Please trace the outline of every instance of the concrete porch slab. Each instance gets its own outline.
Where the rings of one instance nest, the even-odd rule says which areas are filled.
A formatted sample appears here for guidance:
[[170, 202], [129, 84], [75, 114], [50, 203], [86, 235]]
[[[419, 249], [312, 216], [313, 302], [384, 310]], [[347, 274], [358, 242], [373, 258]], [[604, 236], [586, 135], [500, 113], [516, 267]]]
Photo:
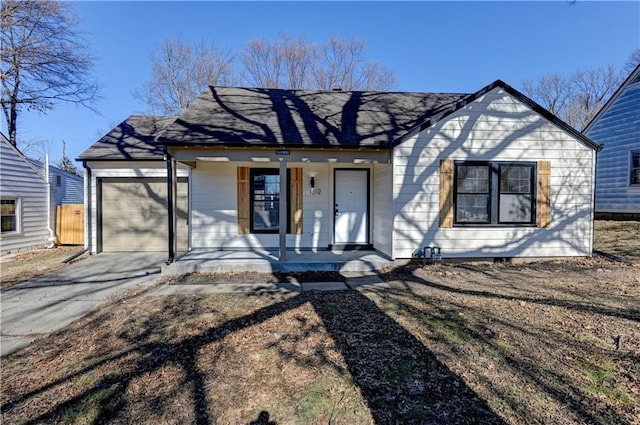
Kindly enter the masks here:
[[293, 251], [288, 251], [286, 260], [280, 261], [276, 251], [268, 250], [254, 250], [250, 251], [232, 250], [211, 251], [207, 250], [192, 250], [173, 263], [162, 267], [162, 273], [166, 275], [177, 275], [195, 272], [237, 272], [241, 271], [266, 273], [281, 272], [324, 271], [355, 272], [363, 272], [379, 270], [385, 267], [393, 265], [393, 262], [376, 251]]

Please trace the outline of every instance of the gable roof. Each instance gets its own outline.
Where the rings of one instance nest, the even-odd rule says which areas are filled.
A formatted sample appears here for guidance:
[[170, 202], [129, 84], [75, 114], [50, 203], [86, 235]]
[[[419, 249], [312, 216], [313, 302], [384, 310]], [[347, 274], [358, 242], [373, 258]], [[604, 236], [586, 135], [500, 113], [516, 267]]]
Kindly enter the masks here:
[[583, 130], [586, 135], [591, 128], [619, 97], [623, 93], [627, 87], [633, 84], [640, 82], [640, 64], [638, 64], [634, 70], [630, 74], [621, 85], [613, 94], [611, 97], [596, 114], [587, 125]]
[[174, 121], [175, 117], [132, 115], [114, 128], [81, 154], [77, 160], [94, 160], [163, 160], [163, 147], [155, 142], [156, 137], [170, 124]]
[[389, 147], [392, 142], [444, 106], [463, 98], [465, 94], [433, 93], [416, 93], [353, 91], [290, 90], [276, 89], [222, 87], [211, 86], [159, 136], [158, 143], [165, 145], [192, 146], [345, 147]]
[[599, 145], [553, 114], [533, 100], [501, 80], [497, 80], [478, 91], [448, 105], [434, 112], [431, 117], [425, 120], [394, 142], [394, 146], [399, 144], [417, 132], [427, 129], [448, 116], [496, 88], [501, 88], [509, 94], [542, 116], [550, 122], [579, 140], [586, 145], [597, 151], [601, 149]]
[[395, 146], [417, 132], [427, 128], [494, 89], [499, 87], [561, 129], [595, 150], [601, 147], [532, 100], [501, 80], [497, 80], [473, 94], [348, 91], [294, 90], [254, 88], [222, 87], [211, 86], [179, 117], [165, 117], [132, 115], [112, 130], [79, 156], [78, 160], [163, 160], [164, 146], [286, 147], [341, 148], [387, 148]]

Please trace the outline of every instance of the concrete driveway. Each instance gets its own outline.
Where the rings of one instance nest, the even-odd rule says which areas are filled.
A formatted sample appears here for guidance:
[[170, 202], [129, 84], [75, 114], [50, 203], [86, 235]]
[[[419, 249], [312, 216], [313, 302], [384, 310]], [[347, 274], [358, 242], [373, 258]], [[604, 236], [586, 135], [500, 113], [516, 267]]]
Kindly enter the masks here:
[[109, 296], [119, 291], [138, 285], [152, 285], [160, 276], [161, 266], [166, 258], [166, 253], [156, 252], [152, 253], [103, 253], [95, 255], [57, 271], [0, 291], [0, 355], [5, 355], [25, 347], [34, 340], [64, 327], [92, 311]]

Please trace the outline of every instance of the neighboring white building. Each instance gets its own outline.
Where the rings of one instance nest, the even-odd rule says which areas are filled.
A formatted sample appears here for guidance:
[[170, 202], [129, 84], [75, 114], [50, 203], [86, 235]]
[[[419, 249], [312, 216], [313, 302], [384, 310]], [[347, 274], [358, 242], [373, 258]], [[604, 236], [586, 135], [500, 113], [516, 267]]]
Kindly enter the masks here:
[[607, 219], [629, 219], [640, 220], [640, 66], [639, 64], [582, 132], [596, 142], [603, 145], [604, 149], [597, 154], [595, 208], [596, 218]]
[[596, 144], [502, 81], [497, 81], [473, 94], [403, 93], [293, 90], [211, 87], [177, 118], [131, 116], [79, 156], [87, 171], [91, 251], [126, 250], [168, 250], [170, 261], [177, 250], [253, 250], [278, 247], [283, 236], [288, 249], [311, 250], [370, 248], [394, 259], [408, 258], [425, 246], [439, 245], [445, 258], [476, 258], [590, 256], [592, 251], [594, 178]]
[[6, 253], [48, 246], [56, 239], [49, 228], [49, 198], [47, 184], [44, 172], [35, 167], [32, 162], [28, 159], [0, 133], [0, 192], [1, 214], [0, 253]]

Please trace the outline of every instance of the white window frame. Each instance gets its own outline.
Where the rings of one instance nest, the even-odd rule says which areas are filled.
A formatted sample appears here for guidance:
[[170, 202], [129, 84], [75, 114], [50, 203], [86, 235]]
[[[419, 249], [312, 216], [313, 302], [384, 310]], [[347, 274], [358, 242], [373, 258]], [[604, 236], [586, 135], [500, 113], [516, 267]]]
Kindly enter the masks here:
[[13, 196], [2, 196], [0, 199], [3, 201], [7, 200], [15, 202], [15, 212], [13, 216], [15, 217], [15, 230], [7, 231], [1, 231], [2, 236], [7, 236], [19, 234], [21, 233], [21, 224], [22, 220], [21, 207], [22, 201], [21, 203], [21, 198]]

